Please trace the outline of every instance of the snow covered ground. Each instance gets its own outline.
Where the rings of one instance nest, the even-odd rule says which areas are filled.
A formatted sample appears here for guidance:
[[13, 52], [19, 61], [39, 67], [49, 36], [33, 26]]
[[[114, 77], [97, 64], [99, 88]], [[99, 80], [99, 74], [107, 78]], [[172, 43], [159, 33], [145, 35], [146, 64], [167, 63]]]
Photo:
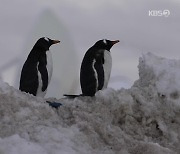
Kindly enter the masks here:
[[22, 93], [0, 80], [0, 154], [88, 154], [171, 154], [180, 153], [180, 76], [180, 60], [171, 60], [158, 57], [150, 53], [142, 56], [139, 60], [139, 78], [130, 89], [124, 89], [116, 90], [109, 88], [103, 91], [97, 92], [96, 96], [92, 98], [88, 97], [80, 97], [73, 100], [65, 98], [58, 100], [54, 98], [49, 99], [58, 101], [64, 104], [57, 110], [52, 108], [40, 98], [36, 98], [28, 94]]

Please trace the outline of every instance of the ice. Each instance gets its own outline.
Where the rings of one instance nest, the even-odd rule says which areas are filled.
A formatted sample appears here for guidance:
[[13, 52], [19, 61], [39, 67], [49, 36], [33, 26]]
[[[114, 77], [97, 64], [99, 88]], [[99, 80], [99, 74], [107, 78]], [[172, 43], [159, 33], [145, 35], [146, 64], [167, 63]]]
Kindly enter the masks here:
[[179, 98], [180, 92], [179, 80], [180, 76], [180, 61], [155, 56], [151, 53], [143, 54], [139, 61], [139, 78], [130, 89], [122, 89], [116, 90], [109, 88], [97, 92], [95, 97], [80, 97], [73, 99], [63, 98], [58, 100], [55, 98], [49, 98], [49, 99], [63, 104], [60, 108], [56, 109], [51, 108], [42, 98], [37, 98], [31, 95], [19, 91], [0, 80], [0, 154], [28, 154], [32, 153], [43, 154], [128, 154], [176, 154], [180, 153], [180, 102]]

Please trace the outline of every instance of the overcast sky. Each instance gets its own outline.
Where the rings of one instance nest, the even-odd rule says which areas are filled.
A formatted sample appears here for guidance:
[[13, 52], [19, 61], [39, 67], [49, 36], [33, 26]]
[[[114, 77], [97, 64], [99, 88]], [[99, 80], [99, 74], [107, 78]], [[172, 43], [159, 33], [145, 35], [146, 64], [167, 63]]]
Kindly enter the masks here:
[[[20, 58], [23, 63], [25, 59], [38, 37], [42, 35], [47, 35], [45, 33], [48, 22], [51, 22], [50, 17], [54, 16], [53, 21], [57, 26], [47, 28], [47, 34], [49, 37], [56, 37], [61, 40], [61, 44], [58, 46], [63, 46], [63, 42], [65, 47], [53, 47], [52, 49], [55, 54], [66, 54], [67, 50], [73, 52], [72, 56], [69, 60], [74, 62], [74, 66], [68, 67], [68, 69], [74, 69], [73, 76], [64, 74], [60, 80], [68, 79], [69, 76], [78, 78], [80, 64], [83, 57], [88, 48], [92, 46], [97, 40], [105, 38], [114, 40], [119, 39], [120, 43], [116, 44], [111, 50], [113, 60], [113, 64], [110, 87], [114, 87], [115, 88], [123, 86], [128, 87], [138, 78], [138, 58], [144, 53], [150, 52], [163, 57], [180, 59], [179, 51], [180, 47], [179, 35], [180, 35], [180, 0], [153, 0], [149, 1], [145, 0], [110, 0], [112, 1], [106, 0], [76, 0], [53, 0], [49, 1], [39, 0], [18, 0], [14, 1], [10, 0], [1, 0], [0, 11], [0, 32], [1, 36], [0, 43], [1, 56], [0, 63], [1, 76], [3, 80], [16, 87], [18, 86], [17, 80], [14, 84], [14, 75], [17, 74], [16, 63], [11, 61]], [[154, 10], [160, 11], [169, 10], [171, 14], [167, 17], [163, 16], [149, 16], [149, 11]], [[65, 61], [61, 60], [59, 65], [68, 66], [68, 61], [66, 57]], [[46, 12], [51, 12], [52, 15], [48, 17], [46, 22]], [[58, 67], [55, 61], [55, 69], [54, 69], [56, 77]], [[43, 23], [46, 25], [39, 24], [39, 22]], [[58, 23], [54, 21], [58, 19]], [[58, 61], [56, 56], [55, 60]], [[60, 50], [59, 52], [55, 50]], [[70, 57], [69, 52], [68, 57]]]

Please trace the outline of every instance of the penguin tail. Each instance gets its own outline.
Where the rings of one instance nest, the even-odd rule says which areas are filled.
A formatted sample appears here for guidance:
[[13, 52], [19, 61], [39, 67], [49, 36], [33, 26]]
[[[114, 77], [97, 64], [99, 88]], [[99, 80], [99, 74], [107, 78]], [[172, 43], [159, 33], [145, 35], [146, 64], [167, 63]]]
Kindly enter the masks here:
[[78, 95], [74, 95], [64, 94], [63, 96], [67, 97], [68, 98], [73, 99], [80, 96], [83, 96], [83, 94]]

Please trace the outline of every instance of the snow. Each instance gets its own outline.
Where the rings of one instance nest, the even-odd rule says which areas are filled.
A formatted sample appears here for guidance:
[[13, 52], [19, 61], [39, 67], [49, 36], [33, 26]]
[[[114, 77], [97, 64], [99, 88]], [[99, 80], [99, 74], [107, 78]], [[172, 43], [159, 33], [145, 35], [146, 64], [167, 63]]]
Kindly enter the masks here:
[[150, 53], [142, 55], [139, 61], [139, 78], [130, 89], [125, 89], [115, 90], [110, 88], [97, 92], [95, 97], [81, 97], [73, 99], [62, 98], [58, 100], [54, 98], [49, 98], [49, 100], [53, 100], [64, 104], [58, 109], [54, 109], [48, 106], [44, 99], [33, 96], [19, 91], [0, 80], [0, 154], [28, 154], [32, 153], [37, 154], [99, 154], [171, 154], [180, 153], [180, 96], [180, 88], [179, 84], [180, 72], [180, 61], [158, 57]]

